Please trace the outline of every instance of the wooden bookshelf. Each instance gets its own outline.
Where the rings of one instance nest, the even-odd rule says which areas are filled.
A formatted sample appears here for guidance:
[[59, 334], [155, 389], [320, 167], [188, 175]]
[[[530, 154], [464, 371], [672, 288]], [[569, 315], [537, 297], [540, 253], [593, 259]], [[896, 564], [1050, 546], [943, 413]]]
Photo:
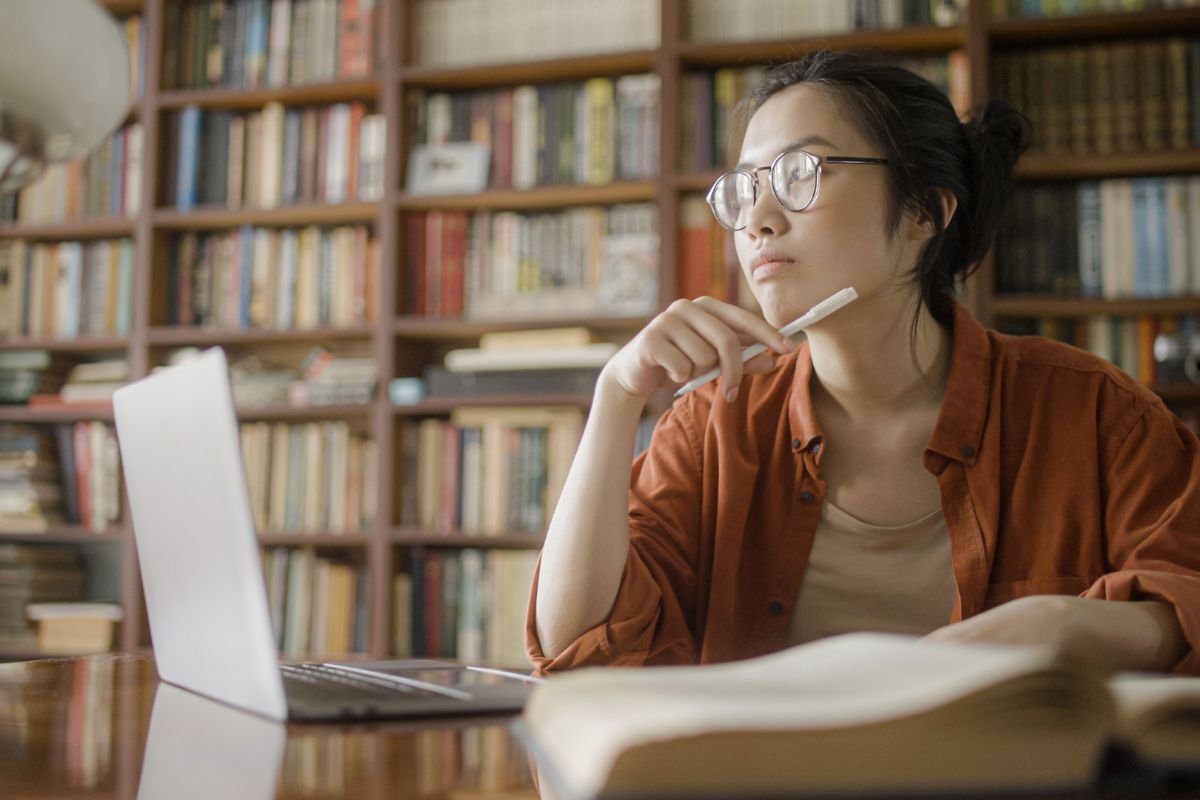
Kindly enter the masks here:
[[397, 405], [392, 407], [393, 413], [401, 417], [417, 417], [446, 414], [461, 406], [484, 407], [542, 406], [577, 406], [585, 409], [590, 407], [592, 396], [576, 394], [506, 394], [443, 398], [428, 398], [419, 403], [411, 405]]
[[470, 195], [436, 195], [422, 196], [400, 195], [395, 204], [400, 210], [419, 210], [429, 208], [456, 210], [541, 210], [583, 205], [611, 205], [634, 202], [651, 202], [654, 198], [654, 185], [649, 182], [617, 182], [595, 186], [543, 186], [525, 190], [492, 190]]
[[[569, 206], [650, 203], [658, 210], [661, 242], [659, 307], [673, 300], [680, 271], [677, 251], [681, 194], [706, 192], [720, 170], [685, 172], [676, 167], [682, 147], [681, 88], [688, 70], [752, 66], [788, 59], [823, 47], [938, 56], [965, 50], [972, 106], [987, 100], [989, 67], [995, 54], [1024, 47], [1200, 33], [1200, 9], [1174, 9], [1054, 19], [988, 20], [986, 0], [974, 0], [961, 24], [950, 28], [925, 27], [752, 42], [693, 42], [682, 34], [687, 0], [661, 0], [662, 23], [658, 47], [624, 52], [444, 68], [413, 64], [416, 0], [379, 0], [383, 47], [380, 62], [369, 77], [262, 89], [162, 89], [164, 52], [179, 45], [180, 30], [165, 30], [167, 0], [102, 0], [105, 7], [122, 16], [141, 12], [147, 40], [145, 93], [129, 111], [143, 126], [141, 209], [130, 218], [85, 219], [47, 225], [0, 224], [0, 240], [61, 241], [132, 237], [136, 246], [132, 331], [125, 337], [0, 341], [0, 349], [42, 348], [83, 357], [105, 351], [125, 351], [135, 378], [149, 373], [172, 348], [186, 346], [301, 350], [319, 344], [369, 350], [379, 367], [379, 386], [371, 404], [303, 408], [279, 407], [238, 410], [242, 420], [290, 422], [349, 421], [368, 431], [378, 448], [377, 522], [368, 532], [261, 533], [261, 546], [341, 548], [366, 565], [370, 578], [369, 626], [370, 656], [391, 655], [392, 574], [407, 547], [536, 550], [543, 534], [476, 536], [399, 525], [404, 475], [401, 429], [417, 418], [446, 416], [460, 406], [559, 404], [587, 409], [589, 397], [521, 395], [426, 401], [412, 406], [392, 407], [386, 389], [391, 377], [417, 375], [451, 346], [470, 346], [486, 332], [581, 324], [615, 340], [629, 339], [648, 318], [547, 316], [485, 320], [407, 316], [402, 307], [408, 214], [429, 211], [545, 211]], [[412, 140], [412, 94], [484, 90], [655, 72], [661, 80], [659, 173], [647, 179], [598, 185], [540, 186], [525, 191], [491, 190], [472, 195], [410, 196], [405, 191], [404, 167]], [[292, 107], [360, 101], [384, 116], [388, 133], [383, 196], [376, 202], [317, 203], [262, 209], [156, 207], [166, 184], [167, 120], [185, 107], [246, 111], [277, 102]], [[224, 231], [246, 226], [278, 227], [371, 225], [382, 255], [375, 322], [350, 327], [301, 330], [231, 330], [160, 325], [167, 239], [180, 232]], [[968, 287], [972, 306], [984, 321], [1022, 316], [1082, 317], [1097, 314], [1176, 314], [1200, 312], [1200, 297], [1110, 301], [1034, 296], [993, 296], [994, 273], [989, 260]], [[1108, 156], [1026, 155], [1017, 168], [1025, 181], [1068, 181], [1126, 176], [1200, 173], [1200, 148], [1183, 152]], [[132, 538], [126, 528], [98, 536], [80, 528], [35, 535], [38, 541], [106, 541], [122, 548], [122, 602], [126, 610], [119, 647], [132, 653], [148, 644]], [[0, 421], [50, 423], [112, 419], [111, 408], [43, 409], [0, 407]], [[1162, 386], [1157, 391], [1173, 403], [1200, 403], [1200, 388]]]
[[174, 90], [162, 92], [159, 96], [158, 107], [163, 110], [178, 109], [191, 105], [207, 108], [246, 109], [260, 108], [268, 103], [277, 102], [286, 105], [324, 104], [359, 100], [375, 102], [380, 92], [380, 81], [373, 78], [306, 84], [273, 88], [249, 89], [222, 88], [199, 90]]
[[576, 325], [586, 327], [601, 334], [615, 337], [630, 336], [645, 325], [650, 319], [643, 317], [572, 317], [546, 316], [537, 318], [478, 321], [421, 317], [407, 315], [395, 317], [393, 333], [400, 339], [451, 342], [464, 342], [478, 339], [482, 334], [491, 331], [515, 330], [530, 328], [547, 328]]
[[295, 227], [313, 224], [333, 225], [374, 222], [379, 212], [380, 204], [365, 202], [350, 202], [339, 204], [315, 204], [291, 205], [267, 209], [252, 209], [231, 210], [223, 208], [199, 207], [191, 211], [182, 212], [171, 209], [156, 209], [152, 222], [156, 228], [167, 230], [223, 230], [243, 225], [289, 227]]
[[653, 51], [640, 51], [558, 59], [560, 60], [491, 64], [461, 68], [432, 68], [417, 66], [404, 66], [399, 69], [398, 79], [406, 87], [444, 90], [461, 89], [475, 89], [532, 83], [543, 83], [653, 71], [657, 54]]
[[263, 329], [238, 329], [156, 326], [147, 330], [146, 339], [148, 344], [158, 346], [181, 346], [188, 345], [205, 346], [246, 345], [280, 343], [317, 343], [325, 341], [349, 341], [370, 339], [375, 332], [373, 328], [365, 327], [335, 328], [331, 327], [291, 330]]
[[1135, 37], [1181, 35], [1193, 34], [1200, 30], [1200, 19], [1193, 8], [1179, 8], [1041, 18], [990, 20], [986, 23], [988, 39], [995, 46], [1026, 46], [1055, 44], [1088, 40], [1119, 39]]
[[54, 338], [48, 337], [5, 339], [0, 339], [0, 351], [37, 349], [65, 353], [83, 353], [127, 350], [132, 341], [130, 337], [118, 336], [82, 336], [75, 338]]
[[392, 530], [390, 538], [393, 544], [412, 546], [445, 547], [468, 547], [496, 549], [539, 549], [544, 541], [544, 533], [507, 533], [496, 535], [453, 533], [415, 528], [403, 527]]
[[1200, 148], [1177, 152], [1126, 153], [1109, 155], [1077, 155], [1069, 153], [1026, 153], [1018, 162], [1017, 173], [1020, 178], [1028, 180], [1090, 180], [1119, 177], [1131, 177], [1145, 175], [1200, 174]]
[[113, 412], [111, 406], [102, 404], [81, 403], [76, 405], [54, 406], [48, 407], [6, 406], [0, 405], [0, 422], [34, 423], [43, 424], [96, 420], [105, 421], [113, 421]]
[[8, 224], [0, 224], [0, 239], [9, 239], [18, 238], [37, 241], [78, 240], [133, 237], [137, 220], [133, 218], [106, 217], [108, 218], [81, 219], [64, 223], [30, 225]]
[[966, 27], [961, 25], [952, 27], [919, 27], [885, 31], [861, 31], [848, 34], [798, 40], [794, 39], [729, 43], [678, 42], [677, 49], [681, 65], [688, 67], [720, 67], [742, 64], [758, 64], [788, 60], [826, 47], [837, 50], [882, 51], [912, 55], [938, 54], [961, 48], [965, 45]]
[[130, 530], [122, 525], [117, 525], [99, 533], [83, 525], [54, 525], [42, 532], [25, 532], [0, 530], [0, 541], [17, 541], [59, 543], [120, 543], [130, 538]]

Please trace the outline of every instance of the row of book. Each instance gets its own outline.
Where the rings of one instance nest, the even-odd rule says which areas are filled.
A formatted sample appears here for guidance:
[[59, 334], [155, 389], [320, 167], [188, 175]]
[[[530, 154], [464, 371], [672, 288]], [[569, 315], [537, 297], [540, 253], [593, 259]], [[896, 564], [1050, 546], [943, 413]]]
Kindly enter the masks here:
[[[734, 135], [733, 125], [736, 105], [761, 81], [765, 71], [763, 67], [727, 68], [712, 70], [693, 70], [685, 72], [681, 77], [679, 166], [681, 170], [695, 172], [722, 168], [737, 161], [736, 154], [727, 152]], [[965, 51], [956, 50], [943, 56], [903, 57], [892, 58], [892, 63], [921, 75], [945, 92], [960, 115], [969, 107], [969, 68]]]
[[322, 533], [345, 533], [369, 530], [375, 524], [378, 489], [378, 460], [376, 443], [345, 421], [291, 424], [258, 422], [241, 425], [241, 445], [255, 525], [260, 531]]
[[[35, 646], [35, 632], [25, 611], [33, 603], [81, 601], [85, 596], [87, 579], [85, 566], [79, 548], [71, 545], [37, 543], [2, 542], [0, 546], [0, 648], [33, 650]], [[6, 459], [5, 451], [0, 451], [0, 470]]]
[[263, 564], [269, 610], [278, 648], [283, 656], [289, 658], [322, 657], [336, 658], [368, 651], [368, 623], [370, 603], [368, 571], [362, 565], [320, 555], [309, 548], [272, 547], [263, 550]]
[[1036, 18], [1139, 11], [1144, 9], [1153, 8], [1187, 7], [1200, 5], [1196, 0], [988, 0], [989, 4], [988, 10], [992, 19]]
[[661, 25], [660, 0], [608, 0], [600, 4], [593, 0], [420, 0], [414, 4], [413, 39], [417, 64], [438, 67], [536, 60], [651, 49], [659, 46]]
[[165, 167], [161, 200], [185, 212], [198, 205], [230, 208], [268, 208], [297, 203], [339, 203], [353, 200], [378, 201], [384, 194], [383, 166], [386, 147], [386, 123], [383, 115], [372, 113], [360, 102], [290, 108], [271, 101], [260, 110], [243, 112], [225, 109], [203, 110], [194, 105], [166, 117], [164, 136]]
[[1196, 77], [1200, 72], [1200, 39], [1171, 38], [1082, 44], [996, 54], [992, 63], [993, 96], [1008, 100], [1028, 115], [1032, 123], [1033, 150], [1052, 153], [1101, 154], [1179, 150], [1200, 145], [1200, 89]]
[[309, 329], [319, 327], [351, 327], [376, 319], [380, 251], [378, 239], [373, 238], [367, 225], [326, 228], [312, 226], [296, 229], [248, 227], [213, 233], [187, 232], [169, 240], [165, 293], [165, 319], [168, 324], [234, 329]]
[[658, 305], [658, 242], [656, 207], [650, 204], [623, 204], [606, 208], [582, 207], [551, 213], [429, 211], [406, 216], [404, 307], [408, 313], [425, 316], [462, 316], [479, 319], [511, 318], [515, 316], [633, 316], [651, 313]]
[[85, 157], [68, 162], [51, 164], [39, 178], [16, 193], [15, 202], [8, 203], [5, 212], [10, 220], [25, 224], [52, 224], [85, 217], [117, 217], [134, 215], [140, 209], [143, 148], [143, 131], [141, 123], [133, 122], [110, 134]]
[[414, 93], [411, 106], [417, 143], [439, 144], [447, 142], [473, 141], [487, 145], [491, 150], [489, 184], [493, 188], [527, 188], [537, 185], [566, 184], [604, 184], [616, 180], [649, 179], [658, 173], [661, 78], [655, 73], [605, 78], [474, 92]]
[[1017, 193], [1008, 231], [1002, 235], [997, 250], [997, 291], [1041, 293], [1113, 299], [1127, 297], [1163, 297], [1200, 293], [1200, 176], [1174, 176], [1034, 185]]
[[[1200, 316], [1191, 314], [1176, 316], [1150, 316], [1123, 317], [1099, 315], [1082, 318], [1044, 317], [1017, 318], [1002, 320], [998, 328], [1009, 333], [1046, 336], [1092, 352], [1112, 362], [1145, 385], [1153, 387], [1174, 387], [1200, 382], [1200, 373], [1189, 374], [1182, 362], [1187, 356], [1200, 366]], [[1166, 347], [1168, 338], [1180, 342], [1183, 350], [1175, 353]]]
[[686, 0], [685, 28], [687, 36], [693, 41], [754, 41], [845, 34], [858, 30], [893, 29], [912, 26], [951, 26], [959, 24], [964, 17], [965, 4], [956, 0], [811, 0], [803, 5], [803, 12], [791, 0]]
[[582, 432], [583, 414], [580, 408], [545, 406], [524, 408], [456, 408], [450, 419], [428, 418], [406, 422], [401, 430], [403, 482], [400, 504], [400, 524], [449, 533], [458, 531], [469, 535], [498, 536], [513, 532], [541, 532], [550, 518]]
[[0, 531], [15, 533], [39, 533], [58, 523], [80, 524], [97, 533], [103, 532], [119, 520], [121, 495], [119, 457], [115, 433], [110, 425], [99, 421], [82, 421], [51, 427], [7, 423], [0, 427]]
[[422, 548], [413, 548], [405, 552], [407, 567], [393, 578], [393, 651], [400, 656], [456, 658], [467, 663], [484, 663], [500, 667], [517, 668], [526, 667], [528, 662], [524, 647], [524, 621], [537, 553], [532, 551]]
[[165, 89], [195, 89], [215, 87], [259, 88], [369, 77], [378, 63], [381, 3], [376, 0], [194, 0], [166, 3], [164, 28], [178, 33], [177, 45], [164, 48], [162, 81]]
[[42, 337], [73, 338], [79, 336], [125, 335], [130, 331], [134, 249], [132, 239], [124, 238], [114, 240], [66, 241], [31, 244], [21, 239], [0, 241], [0, 337]]

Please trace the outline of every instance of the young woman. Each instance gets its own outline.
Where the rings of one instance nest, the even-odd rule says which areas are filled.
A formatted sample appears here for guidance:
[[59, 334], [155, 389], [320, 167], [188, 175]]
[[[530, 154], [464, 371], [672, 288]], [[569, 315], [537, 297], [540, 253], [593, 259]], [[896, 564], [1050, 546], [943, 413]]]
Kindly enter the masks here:
[[[738, 260], [766, 319], [710, 298], [677, 301], [646, 326], [603, 370], [582, 441], [548, 532], [526, 626], [530, 656], [542, 672], [595, 664], [642, 665], [717, 662], [750, 657], [839, 632], [876, 629], [954, 640], [1051, 643], [1073, 657], [1105, 667], [1200, 672], [1200, 442], [1149, 392], [1103, 359], [1042, 338], [1005, 336], [983, 329], [955, 299], [955, 289], [988, 250], [1011, 191], [1013, 166], [1028, 141], [1024, 118], [997, 102], [964, 126], [941, 91], [909, 72], [854, 55], [820, 52], [775, 69], [748, 99], [749, 120], [737, 169], [719, 178], [708, 197], [718, 221], [735, 232]], [[648, 452], [631, 465], [635, 426], [651, 393], [678, 385], [718, 365], [721, 379], [677, 400], [660, 421]], [[844, 286], [856, 288], [858, 299], [810, 328], [799, 347], [775, 331]], [[764, 343], [769, 352], [743, 365], [739, 351], [750, 342]]]

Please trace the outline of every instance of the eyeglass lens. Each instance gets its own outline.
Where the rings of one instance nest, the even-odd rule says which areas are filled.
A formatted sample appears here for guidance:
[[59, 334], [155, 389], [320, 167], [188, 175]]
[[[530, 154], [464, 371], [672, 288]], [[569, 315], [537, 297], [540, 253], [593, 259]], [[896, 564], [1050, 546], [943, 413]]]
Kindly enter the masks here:
[[[800, 211], [810, 205], [816, 193], [818, 161], [815, 157], [802, 151], [789, 151], [781, 155], [771, 166], [769, 177], [772, 189], [779, 202], [786, 208], [793, 211]], [[748, 225], [750, 213], [756, 200], [758, 170], [752, 173], [739, 171], [725, 174], [716, 181], [710, 194], [710, 202], [719, 223], [738, 231]]]

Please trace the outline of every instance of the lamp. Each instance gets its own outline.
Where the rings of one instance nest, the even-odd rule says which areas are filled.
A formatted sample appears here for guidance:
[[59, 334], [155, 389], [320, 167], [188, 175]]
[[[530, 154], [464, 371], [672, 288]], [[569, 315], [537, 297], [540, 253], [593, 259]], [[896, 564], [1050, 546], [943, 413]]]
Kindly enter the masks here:
[[118, 126], [128, 112], [130, 101], [130, 59], [124, 33], [110, 14], [95, 0], [2, 0], [0, 7], [0, 192], [10, 192], [34, 180], [48, 164], [85, 155]]

